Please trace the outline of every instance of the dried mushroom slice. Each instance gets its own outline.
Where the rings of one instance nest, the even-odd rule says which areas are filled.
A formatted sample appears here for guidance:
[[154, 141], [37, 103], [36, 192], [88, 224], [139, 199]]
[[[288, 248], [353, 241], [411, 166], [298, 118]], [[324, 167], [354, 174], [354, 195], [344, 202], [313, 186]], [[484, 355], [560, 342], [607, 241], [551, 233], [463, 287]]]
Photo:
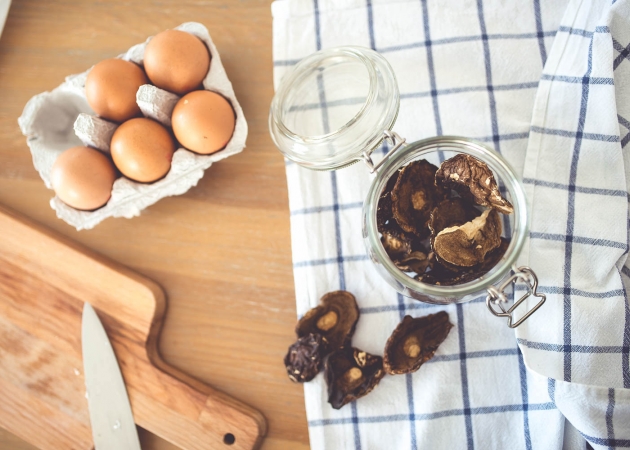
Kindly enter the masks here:
[[388, 230], [384, 230], [381, 234], [381, 242], [388, 256], [393, 260], [403, 258], [415, 251], [419, 251], [426, 252], [421, 240], [414, 234], [404, 232], [399, 226], [395, 225]]
[[416, 279], [425, 283], [434, 285], [449, 286], [461, 284], [469, 282], [479, 278], [489, 272], [500, 260], [503, 256], [509, 245], [510, 241], [501, 237], [501, 244], [497, 248], [486, 254], [484, 261], [480, 264], [471, 268], [460, 268], [455, 272], [452, 270], [453, 266], [446, 267], [438, 262], [433, 261], [431, 265], [432, 270], [425, 274], [419, 275]]
[[409, 255], [419, 244], [418, 238], [413, 235], [406, 233], [399, 228], [395, 227], [394, 228], [382, 231], [381, 238], [381, 242], [385, 250], [392, 260]]
[[432, 210], [445, 196], [445, 191], [434, 183], [437, 167], [424, 160], [419, 160], [411, 163], [403, 168], [391, 193], [393, 215], [396, 221], [404, 231], [413, 233], [421, 239], [429, 237], [429, 230], [427, 225]]
[[[447, 268], [445, 265], [438, 262], [433, 262], [431, 271], [420, 275], [415, 279], [427, 284], [442, 286], [451, 286], [468, 282], [473, 280], [478, 277], [475, 273], [473, 268], [463, 268], [450, 265]], [[456, 268], [460, 270], [453, 271], [453, 268]]]
[[511, 203], [501, 196], [497, 183], [492, 172], [488, 166], [478, 159], [467, 154], [458, 154], [453, 157], [443, 162], [435, 176], [436, 184], [452, 188], [461, 193], [470, 192], [476, 204], [483, 206], [490, 206], [505, 214], [509, 214], [513, 212], [513, 207]]
[[429, 264], [428, 253], [418, 237], [410, 233], [406, 233], [398, 227], [392, 227], [394, 228], [382, 231], [381, 242], [389, 257], [399, 269], [405, 272], [412, 272], [421, 273], [425, 271]]
[[456, 197], [449, 199], [443, 200], [432, 210], [428, 224], [433, 239], [439, 233], [446, 228], [454, 226], [458, 226], [470, 221], [482, 214], [472, 203], [460, 197]]
[[377, 207], [377, 230], [382, 233], [393, 220], [391, 193], [398, 179], [400, 170], [394, 173], [390, 178], [380, 196]]
[[470, 267], [482, 263], [487, 253], [498, 247], [501, 243], [501, 235], [502, 227], [500, 217], [495, 209], [488, 209], [475, 219], [460, 226], [446, 228], [437, 234], [433, 243], [433, 249], [439, 262], [443, 261], [457, 266]]
[[335, 291], [326, 294], [321, 298], [319, 306], [308, 311], [299, 321], [296, 327], [296, 334], [300, 337], [306, 336], [310, 333], [321, 335], [324, 342], [327, 344], [329, 351], [333, 351], [349, 343], [350, 339], [354, 332], [359, 316], [359, 310], [354, 296], [350, 293], [346, 291]]
[[322, 367], [323, 357], [326, 353], [325, 344], [322, 339], [321, 335], [310, 333], [300, 338], [293, 344], [289, 347], [288, 352], [284, 359], [284, 363], [289, 377], [293, 382], [306, 382], [311, 380], [318, 374]]
[[368, 394], [378, 383], [385, 374], [383, 370], [383, 360], [380, 356], [376, 356], [352, 347], [344, 347], [330, 354], [325, 363], [325, 376], [328, 388], [328, 401], [334, 409], [339, 409], [346, 404]]
[[429, 258], [426, 252], [418, 251], [414, 251], [408, 255], [398, 260], [393, 261], [397, 268], [404, 272], [414, 272], [418, 274], [423, 274], [429, 265]]
[[384, 353], [383, 364], [384, 370], [389, 374], [402, 374], [414, 372], [424, 363], [433, 357], [438, 347], [446, 338], [453, 325], [450, 323], [448, 314], [442, 311], [436, 314], [416, 318], [406, 315], [395, 329], [386, 344]]
[[499, 246], [487, 254], [486, 255], [483, 262], [481, 264], [477, 269], [478, 277], [485, 274], [489, 271], [495, 266], [496, 266], [507, 250], [508, 246], [509, 248], [510, 241], [502, 237]]
[[451, 271], [443, 272], [439, 274], [434, 271], [417, 276], [416, 279], [424, 283], [439, 286], [451, 286], [466, 283], [472, 281], [478, 277], [475, 273], [467, 271], [458, 273], [452, 272]]

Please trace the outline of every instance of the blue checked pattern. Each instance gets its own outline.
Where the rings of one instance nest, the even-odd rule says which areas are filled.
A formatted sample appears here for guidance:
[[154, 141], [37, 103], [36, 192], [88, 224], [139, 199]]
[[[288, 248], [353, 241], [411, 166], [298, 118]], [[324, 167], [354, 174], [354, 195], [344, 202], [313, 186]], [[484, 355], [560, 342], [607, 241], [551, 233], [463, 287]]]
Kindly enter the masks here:
[[[486, 310], [484, 296], [462, 305], [439, 306], [421, 303], [401, 296], [382, 281], [365, 254], [361, 233], [361, 208], [372, 178], [361, 164], [333, 172], [312, 172], [287, 161], [295, 283], [298, 316], [317, 305], [319, 298], [328, 291], [345, 288], [357, 296], [361, 314], [352, 345], [381, 356], [386, 339], [404, 315], [418, 316], [446, 310], [455, 326], [432, 360], [411, 375], [386, 376], [370, 394], [337, 411], [328, 406], [325, 379], [320, 375], [304, 386], [312, 449], [563, 449], [630, 447], [630, 401], [626, 383], [630, 345], [629, 312], [625, 294], [630, 282], [630, 269], [623, 266], [628, 246], [628, 196], [624, 168], [630, 166], [622, 149], [630, 140], [630, 103], [616, 88], [623, 71], [630, 70], [627, 2], [591, 6], [613, 14], [586, 14], [589, 2], [542, 0], [506, 4], [499, 0], [456, 2], [420, 0], [280, 0], [273, 3], [274, 80], [277, 84], [287, 70], [302, 58], [318, 50], [341, 45], [358, 45], [375, 49], [385, 56], [395, 70], [401, 94], [401, 108], [394, 130], [411, 141], [442, 134], [464, 135], [494, 146], [523, 177], [530, 199], [536, 198], [529, 246], [522, 256], [541, 275], [541, 289], [550, 299], [532, 321], [539, 328], [550, 322], [559, 324], [560, 336], [532, 331], [532, 324], [515, 334]], [[584, 252], [608, 255], [622, 267], [623, 281], [595, 284], [577, 283], [575, 271], [583, 269]], [[604, 305], [611, 305], [623, 325], [605, 339], [584, 340], [582, 313], [571, 306], [580, 306], [589, 301], [588, 317], [594, 321]], [[319, 103], [300, 107], [313, 110], [325, 129], [328, 118], [354, 99], [326, 99], [325, 83], [321, 81]], [[599, 215], [616, 232], [591, 233], [582, 198], [592, 199], [586, 206], [615, 209], [615, 216]], [[570, 53], [581, 70], [548, 70], [550, 61], [559, 66], [558, 40], [576, 42]], [[546, 116], [542, 93], [560, 88], [575, 90], [565, 95], [574, 103], [551, 104], [562, 112]], [[584, 176], [582, 167], [607, 163], [614, 157], [622, 158], [610, 166], [620, 169], [596, 182]], [[606, 92], [606, 105], [617, 105], [613, 125], [591, 116], [591, 109]], [[558, 151], [535, 151], [536, 135], [552, 140]], [[538, 157], [559, 158], [548, 172], [541, 173]], [[611, 149], [609, 159], [588, 156], [602, 145]], [[608, 54], [602, 53], [601, 39], [609, 39]], [[575, 398], [589, 400], [576, 408]], [[560, 167], [567, 176], [557, 176]]]

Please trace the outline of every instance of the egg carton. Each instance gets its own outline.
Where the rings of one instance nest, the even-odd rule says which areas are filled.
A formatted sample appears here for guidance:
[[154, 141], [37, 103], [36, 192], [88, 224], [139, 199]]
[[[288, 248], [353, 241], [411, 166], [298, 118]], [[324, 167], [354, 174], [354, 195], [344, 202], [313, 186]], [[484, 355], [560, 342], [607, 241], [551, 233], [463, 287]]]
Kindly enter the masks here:
[[[205, 43], [211, 55], [210, 69], [203, 82], [204, 89], [219, 93], [229, 100], [236, 114], [235, 128], [232, 138], [224, 149], [210, 155], [200, 155], [179, 147], [173, 155], [171, 169], [165, 177], [153, 183], [139, 183], [122, 176], [114, 182], [111, 197], [106, 205], [94, 211], [81, 211], [68, 206], [56, 196], [51, 199], [50, 204], [59, 218], [78, 229], [90, 229], [108, 217], [120, 217], [131, 218], [139, 215], [142, 210], [165, 197], [183, 194], [198, 183], [207, 168], [215, 162], [241, 152], [245, 145], [248, 129], [246, 121], [220, 59], [219, 54], [205, 26], [194, 22], [188, 22], [174, 28], [195, 35]], [[64, 82], [52, 91], [39, 94], [29, 100], [18, 122], [32, 154], [34, 166], [48, 188], [52, 189], [50, 175], [55, 160], [64, 151], [77, 145], [87, 145], [108, 153], [111, 138], [118, 125], [97, 117], [88, 104], [84, 87], [89, 70], [80, 74], [68, 76]], [[144, 115], [170, 127], [172, 110], [180, 97], [150, 85], [144, 85], [137, 92], [137, 103]], [[142, 65], [145, 48], [150, 38], [146, 42], [133, 46], [119, 58]]]

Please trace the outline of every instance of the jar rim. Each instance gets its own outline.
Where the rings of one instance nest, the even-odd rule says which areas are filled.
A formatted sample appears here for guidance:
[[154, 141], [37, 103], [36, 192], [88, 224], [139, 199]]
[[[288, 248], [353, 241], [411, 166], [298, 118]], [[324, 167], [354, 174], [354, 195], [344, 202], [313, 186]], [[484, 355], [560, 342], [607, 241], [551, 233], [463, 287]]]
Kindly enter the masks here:
[[[465, 137], [453, 136], [437, 136], [414, 142], [401, 149], [384, 163], [377, 176], [371, 185], [363, 207], [364, 225], [364, 235], [370, 256], [392, 276], [396, 283], [404, 287], [404, 295], [432, 303], [458, 303], [466, 300], [462, 297], [482, 291], [504, 278], [518, 258], [526, 239], [528, 231], [528, 220], [527, 205], [524, 188], [510, 165], [503, 157], [488, 146]], [[377, 226], [376, 213], [379, 197], [387, 182], [397, 169], [423, 156], [440, 150], [469, 154], [488, 164], [498, 181], [503, 183], [510, 195], [514, 208], [514, 227], [508, 248], [500, 261], [486, 274], [469, 282], [451, 286], [432, 285], [416, 280], [400, 270], [393, 263], [382, 245]]]

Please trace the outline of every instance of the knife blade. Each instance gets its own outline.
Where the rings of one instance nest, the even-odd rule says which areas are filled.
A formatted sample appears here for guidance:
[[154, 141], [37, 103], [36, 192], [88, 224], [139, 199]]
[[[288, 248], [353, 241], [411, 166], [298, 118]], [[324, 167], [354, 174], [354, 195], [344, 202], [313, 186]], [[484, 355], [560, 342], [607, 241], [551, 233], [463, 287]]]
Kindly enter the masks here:
[[2, 35], [2, 31], [5, 24], [9, 9], [10, 8], [11, 0], [0, 0], [0, 36]]
[[113, 349], [101, 322], [93, 308], [89, 303], [85, 303], [83, 308], [82, 327], [82, 348], [85, 382], [86, 386], [90, 419], [95, 450], [141, 450], [138, 435], [124, 381]]

